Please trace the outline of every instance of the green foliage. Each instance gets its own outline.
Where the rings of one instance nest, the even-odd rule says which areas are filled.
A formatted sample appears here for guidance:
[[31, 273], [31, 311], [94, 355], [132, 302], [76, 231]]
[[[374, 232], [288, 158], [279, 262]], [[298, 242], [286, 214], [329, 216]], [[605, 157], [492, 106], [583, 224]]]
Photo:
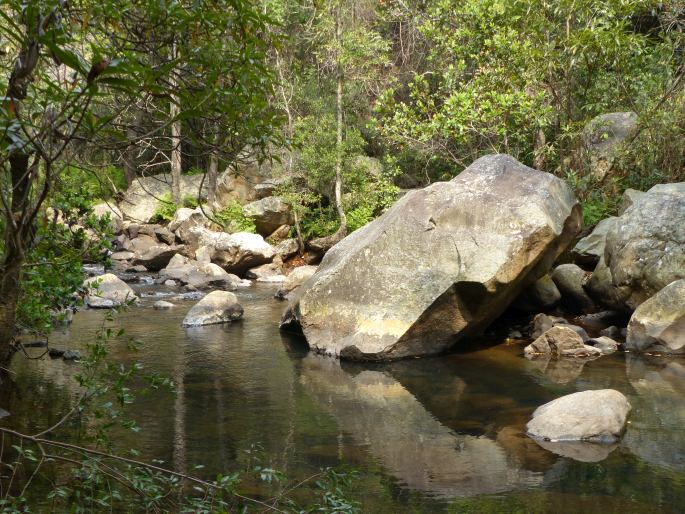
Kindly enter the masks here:
[[620, 176], [621, 189], [632, 188], [645, 191], [659, 183], [678, 182], [685, 181], [685, 145], [673, 143], [685, 140], [685, 92], [681, 90], [668, 99], [660, 106], [656, 106], [640, 118], [637, 137], [624, 146], [616, 157], [613, 166], [613, 174]]
[[219, 211], [214, 213], [213, 218], [222, 226], [223, 230], [230, 233], [237, 232], [245, 232], [256, 233], [256, 227], [253, 220], [244, 214], [242, 205], [234, 199]]
[[170, 222], [178, 209], [178, 205], [173, 200], [171, 192], [168, 192], [159, 197], [159, 203], [152, 217], [151, 221], [157, 223]]
[[[420, 22], [420, 31], [430, 50], [426, 73], [415, 74], [406, 87], [391, 87], [380, 97], [376, 111], [377, 129], [390, 145], [400, 150], [413, 149], [429, 157], [438, 154], [462, 168], [484, 153], [506, 152], [529, 164], [538, 156], [546, 156], [548, 170], [560, 166], [571, 138], [587, 120], [600, 113], [644, 106], [663, 91], [676, 65], [666, 43], [634, 30], [630, 17], [650, 12], [657, 4], [650, 0], [605, 0], [599, 3], [590, 0], [550, 2], [543, 0], [512, 1], [500, 0], [434, 0], [427, 3], [425, 16]], [[541, 130], [546, 136], [546, 145], [535, 146]]]

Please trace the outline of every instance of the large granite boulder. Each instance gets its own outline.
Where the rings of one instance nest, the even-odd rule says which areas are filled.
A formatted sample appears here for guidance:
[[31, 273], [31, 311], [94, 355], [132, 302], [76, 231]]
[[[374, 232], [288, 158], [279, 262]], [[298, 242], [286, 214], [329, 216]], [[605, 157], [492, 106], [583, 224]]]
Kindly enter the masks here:
[[293, 216], [289, 205], [277, 196], [271, 196], [249, 203], [243, 207], [244, 214], [252, 219], [258, 232], [265, 236], [269, 236], [280, 227], [284, 225], [289, 225], [293, 223]]
[[685, 278], [673, 282], [665, 287], [655, 295], [641, 304], [632, 315], [627, 330], [626, 347], [633, 351], [661, 351], [669, 353], [685, 353]]
[[565, 182], [549, 174], [534, 170], [505, 155], [491, 155], [479, 159], [450, 182], [439, 183], [408, 193], [383, 215], [345, 238], [327, 253], [315, 274], [293, 297], [281, 326], [300, 325], [312, 350], [343, 357], [361, 359], [388, 359], [439, 353], [485, 328], [508, 307], [524, 288], [546, 273], [555, 259], [577, 234], [581, 221], [579, 205]]
[[109, 273], [103, 275], [89, 278], [85, 280], [83, 286], [86, 291], [85, 304], [92, 308], [112, 308], [121, 306], [132, 301], [138, 301], [138, 297], [130, 286], [113, 274]]
[[657, 185], [636, 199], [635, 204], [618, 217], [607, 233], [604, 260], [610, 271], [613, 285], [617, 288], [621, 300], [631, 309], [635, 309], [643, 302], [674, 281], [685, 277], [685, 182]]
[[191, 231], [196, 234], [198, 247], [206, 246], [211, 256], [211, 261], [228, 271], [239, 275], [254, 267], [271, 262], [277, 254], [274, 247], [267, 243], [261, 235], [244, 232], [230, 234], [223, 232], [214, 232], [196, 228]]
[[537, 408], [534, 412], [531, 420], [526, 427], [527, 432], [530, 436], [550, 441], [586, 441], [600, 443], [613, 443], [620, 439], [624, 429], [631, 406], [626, 397], [621, 392], [611, 389], [578, 392], [561, 397]]
[[192, 307], [183, 320], [182, 325], [187, 327], [207, 325], [225, 323], [241, 319], [243, 315], [243, 309], [238, 302], [237, 297], [233, 293], [225, 291], [213, 291], [200, 300], [196, 305]]

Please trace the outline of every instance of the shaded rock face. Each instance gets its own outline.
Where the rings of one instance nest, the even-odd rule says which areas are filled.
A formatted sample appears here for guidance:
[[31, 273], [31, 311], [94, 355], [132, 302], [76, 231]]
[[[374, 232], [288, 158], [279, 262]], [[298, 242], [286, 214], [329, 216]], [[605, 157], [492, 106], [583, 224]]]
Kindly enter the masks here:
[[147, 270], [154, 271], [158, 271], [165, 267], [171, 259], [182, 247], [163, 245], [152, 245], [141, 253], [135, 256], [132, 262], [133, 265], [143, 265]]
[[232, 293], [224, 291], [213, 291], [200, 300], [196, 305], [192, 307], [183, 320], [182, 325], [186, 327], [225, 323], [240, 319], [243, 315], [243, 309], [238, 302], [237, 297]]
[[617, 209], [619, 217], [621, 215], [631, 207], [644, 192], [630, 188], [625, 190], [622, 196]]
[[685, 278], [685, 183], [659, 185], [655, 186], [636, 200], [632, 207], [619, 217], [607, 233], [604, 261], [611, 273], [612, 281], [622, 301], [631, 309], [635, 309], [643, 302], [675, 280]]
[[536, 312], [549, 310], [555, 307], [561, 301], [561, 294], [553, 280], [549, 275], [545, 275], [526, 288], [513, 305], [517, 309], [528, 312]]
[[268, 236], [284, 225], [289, 225], [293, 223], [292, 213], [289, 206], [280, 197], [270, 196], [245, 205], [243, 209], [244, 213], [254, 221], [257, 231], [264, 236]]
[[584, 270], [574, 264], [562, 264], [554, 269], [551, 275], [552, 279], [561, 293], [562, 297], [562, 303], [575, 312], [589, 312], [595, 309], [594, 303], [584, 290], [584, 285], [589, 277]]
[[111, 308], [120, 306], [132, 300], [138, 301], [138, 298], [130, 286], [113, 274], [108, 273], [97, 277], [91, 277], [84, 282], [84, 288], [88, 290], [85, 300], [86, 304], [92, 308]]
[[619, 440], [623, 432], [631, 406], [626, 397], [621, 392], [611, 389], [583, 391], [567, 395], [552, 401], [536, 409], [531, 420], [525, 428], [530, 436], [554, 442], [575, 441], [585, 441], [601, 443], [613, 443]]
[[438, 183], [407, 194], [382, 216], [345, 238], [327, 253], [316, 273], [295, 295], [281, 323], [298, 322], [313, 350], [346, 358], [382, 360], [443, 352], [463, 338], [479, 332], [506, 309], [525, 287], [544, 274], [577, 233], [581, 222], [579, 205], [566, 184], [554, 176], [528, 168], [507, 155], [492, 155], [480, 158], [450, 182]]
[[633, 314], [628, 325], [627, 331], [626, 346], [629, 350], [638, 351], [661, 351], [671, 353], [685, 353], [685, 279], [672, 282], [655, 295], [640, 305]]
[[601, 355], [602, 352], [598, 349], [584, 344], [583, 338], [571, 328], [562, 325], [553, 327], [548, 330], [523, 350], [526, 357], [533, 358], [540, 356], [571, 357], [595, 357]]
[[621, 298], [621, 293], [613, 283], [610, 269], [607, 267], [603, 257], [601, 257], [594, 271], [584, 287], [589, 296], [596, 302], [609, 308], [620, 310], [626, 310], [626, 307]]
[[610, 217], [600, 221], [593, 230], [591, 234], [579, 240], [572, 252], [575, 260], [582, 265], [595, 266], [598, 264], [599, 260], [604, 254], [607, 233], [617, 218], [615, 217]]

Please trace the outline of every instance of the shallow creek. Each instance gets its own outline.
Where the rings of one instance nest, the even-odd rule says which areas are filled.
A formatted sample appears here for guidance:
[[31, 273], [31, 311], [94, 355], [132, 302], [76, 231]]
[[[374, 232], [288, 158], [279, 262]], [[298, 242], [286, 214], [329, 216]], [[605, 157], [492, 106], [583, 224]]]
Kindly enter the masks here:
[[[147, 370], [171, 376], [178, 385], [178, 395], [164, 389], [139, 394], [129, 413], [141, 427], [140, 433], [114, 433], [117, 448], [137, 447], [145, 458], [161, 459], [177, 470], [193, 471], [196, 464], [205, 465], [197, 473], [210, 478], [221, 472], [245, 468], [256, 461], [284, 472], [291, 481], [303, 480], [323, 467], [345, 463], [361, 471], [353, 495], [363, 503], [363, 512], [684, 512], [685, 502], [685, 359], [641, 358], [621, 353], [584, 364], [569, 362], [558, 364], [526, 361], [520, 345], [500, 344], [484, 350], [380, 365], [347, 364], [308, 353], [302, 339], [279, 332], [278, 321], [285, 304], [274, 299], [275, 286], [256, 285], [237, 292], [245, 311], [244, 320], [232, 324], [183, 329], [180, 322], [194, 301], [173, 299], [176, 309], [156, 312], [151, 305], [163, 296], [144, 296], [140, 305], [117, 316], [117, 323], [142, 343], [139, 353], [130, 353], [123, 341], [111, 343], [111, 357], [124, 362], [141, 362]], [[611, 387], [622, 391], [634, 407], [625, 437], [615, 448], [571, 447], [545, 449], [523, 435], [522, 430], [536, 406], [573, 391]], [[51, 359], [32, 361], [16, 358], [12, 367], [21, 392], [1, 406], [13, 413], [4, 424], [28, 431], [55, 423], [78, 391], [73, 378], [80, 365]], [[85, 310], [76, 314], [73, 325], [50, 336], [53, 347], [82, 348], [102, 323], [103, 311]], [[254, 483], [247, 492], [256, 496], [269, 494]], [[159, 287], [141, 286], [140, 291], [164, 293]], [[305, 485], [299, 493], [304, 498], [312, 491]]]

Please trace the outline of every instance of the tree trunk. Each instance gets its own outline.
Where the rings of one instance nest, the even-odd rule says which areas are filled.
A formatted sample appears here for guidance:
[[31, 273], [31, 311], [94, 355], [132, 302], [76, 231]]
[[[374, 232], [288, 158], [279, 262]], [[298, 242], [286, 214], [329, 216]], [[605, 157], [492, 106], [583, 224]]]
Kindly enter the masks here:
[[12, 186], [11, 213], [13, 219], [7, 219], [5, 229], [5, 252], [0, 269], [0, 363], [4, 364], [8, 362], [12, 353], [15, 330], [17, 306], [21, 291], [21, 268], [24, 263], [27, 246], [32, 236], [31, 227], [27, 226], [26, 216], [29, 205], [29, 196], [31, 181], [31, 171], [29, 167], [30, 155], [23, 153], [17, 153], [9, 157]]
[[216, 194], [218, 175], [218, 157], [215, 150], [210, 155], [207, 176], [207, 200], [209, 205], [212, 209], [216, 208]]
[[340, 222], [339, 232], [346, 233], [347, 229], [346, 217], [342, 205], [342, 193], [343, 179], [342, 175], [343, 155], [343, 69], [341, 60], [342, 34], [342, 16], [340, 4], [341, 0], [339, 0], [336, 9], [335, 17], [336, 29], [337, 61], [337, 76], [336, 99], [337, 121], [336, 146], [335, 183], [335, 200]]
[[[170, 118], [173, 120], [171, 124], [171, 147], [170, 158], [173, 201], [179, 206], [182, 200], [181, 195], [181, 177], [182, 167], [181, 144], [181, 121], [177, 119], [180, 113], [179, 99], [176, 89], [178, 85], [175, 74], [178, 70], [174, 69], [170, 76], [171, 95], [170, 112]], [[174, 42], [172, 45], [172, 59], [177, 59], [177, 50]]]
[[131, 186], [133, 182], [137, 177], [137, 166], [136, 147], [133, 142], [137, 136], [136, 127], [139, 127], [142, 121], [141, 118], [141, 111], [137, 110], [135, 118], [135, 125], [128, 128], [127, 131], [127, 137], [129, 141], [129, 145], [126, 149], [124, 155], [124, 173], [127, 186]]

